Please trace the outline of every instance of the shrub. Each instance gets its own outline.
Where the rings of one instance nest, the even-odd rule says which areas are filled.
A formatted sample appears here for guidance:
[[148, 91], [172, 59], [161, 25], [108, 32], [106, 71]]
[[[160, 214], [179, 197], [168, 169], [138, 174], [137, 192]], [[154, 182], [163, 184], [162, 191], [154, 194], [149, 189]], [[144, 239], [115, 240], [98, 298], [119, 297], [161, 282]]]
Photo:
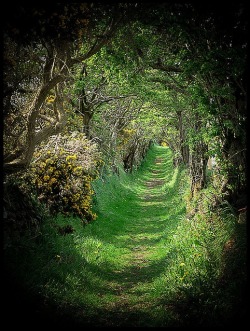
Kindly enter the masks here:
[[94, 192], [91, 186], [91, 181], [97, 177], [99, 166], [101, 162], [100, 154], [95, 144], [88, 140], [82, 133], [75, 132], [70, 135], [66, 135], [52, 136], [47, 144], [36, 150], [34, 157], [29, 170], [29, 177], [38, 195], [39, 200], [46, 203], [52, 213], [73, 214], [82, 219], [85, 223], [95, 219], [96, 215], [91, 210], [91, 204], [92, 196]]

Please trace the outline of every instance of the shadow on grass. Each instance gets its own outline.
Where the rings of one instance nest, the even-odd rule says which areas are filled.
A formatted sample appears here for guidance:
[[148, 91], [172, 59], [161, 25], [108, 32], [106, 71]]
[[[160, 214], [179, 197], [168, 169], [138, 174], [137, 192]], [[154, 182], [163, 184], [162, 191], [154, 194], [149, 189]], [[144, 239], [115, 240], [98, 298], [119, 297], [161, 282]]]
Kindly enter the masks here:
[[[21, 289], [13, 286], [13, 293], [9, 295], [9, 307], [11, 312], [11, 303], [14, 302], [15, 309], [15, 316], [19, 318], [20, 324], [30, 325], [35, 317], [40, 326], [57, 326], [62, 325], [63, 327], [88, 326], [164, 326], [163, 319], [159, 318], [156, 311], [150, 310], [148, 301], [145, 306], [142, 299], [150, 289], [146, 286], [156, 278], [167, 270], [169, 261], [168, 256], [151, 258], [145, 253], [145, 248], [149, 248], [151, 252], [161, 240], [167, 240], [168, 231], [178, 226], [178, 219], [185, 211], [178, 202], [179, 197], [175, 195], [178, 188], [181, 172], [177, 172], [173, 179], [171, 150], [156, 149], [142, 169], [138, 171], [137, 183], [124, 182], [122, 189], [113, 196], [108, 196], [99, 205], [101, 215], [99, 220], [103, 224], [99, 226], [97, 220], [93, 225], [97, 232], [93, 231], [103, 245], [112, 243], [114, 249], [118, 248], [127, 249], [134, 255], [129, 264], [127, 258], [122, 266], [115, 266], [112, 260], [95, 261], [91, 262], [86, 260], [79, 252], [76, 246], [72, 246], [71, 252], [72, 260], [63, 260], [59, 263], [48, 266], [48, 277], [45, 272], [43, 288], [38, 288], [41, 294], [34, 294], [35, 290], [28, 293], [26, 289]], [[47, 294], [45, 287], [50, 283], [50, 278], [54, 279], [60, 290], [60, 299], [53, 298], [53, 293]], [[78, 292], [77, 306], [71, 302], [66, 293], [74, 291]], [[72, 290], [72, 284], [67, 284], [67, 279], [77, 277], [79, 281]], [[99, 308], [103, 296], [110, 297], [109, 305], [105, 304], [103, 308]], [[138, 297], [136, 305], [129, 302], [128, 296]], [[166, 191], [162, 181], [171, 184]], [[153, 184], [151, 188], [144, 185], [147, 181]], [[91, 230], [82, 232], [83, 237], [88, 232], [91, 236]], [[151, 167], [147, 166], [152, 160], [156, 160]], [[89, 294], [93, 297], [93, 302], [87, 298]], [[174, 322], [173, 318], [167, 326]], [[99, 305], [94, 303], [99, 300]], [[14, 279], [9, 284], [14, 283]]]

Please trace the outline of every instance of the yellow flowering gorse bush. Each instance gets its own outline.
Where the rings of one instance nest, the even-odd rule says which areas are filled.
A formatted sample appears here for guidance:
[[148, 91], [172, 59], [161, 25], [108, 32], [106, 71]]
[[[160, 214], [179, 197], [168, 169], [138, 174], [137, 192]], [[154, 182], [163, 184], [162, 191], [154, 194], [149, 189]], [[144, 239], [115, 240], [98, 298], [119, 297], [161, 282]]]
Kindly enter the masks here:
[[95, 219], [96, 215], [92, 212], [91, 207], [92, 197], [94, 192], [91, 186], [91, 181], [97, 177], [99, 166], [102, 162], [96, 145], [90, 141], [81, 133], [75, 132], [68, 136], [52, 136], [46, 145], [40, 147], [36, 151], [29, 171], [29, 175], [38, 195], [39, 200], [46, 203], [52, 213], [74, 214], [82, 219], [85, 223]]

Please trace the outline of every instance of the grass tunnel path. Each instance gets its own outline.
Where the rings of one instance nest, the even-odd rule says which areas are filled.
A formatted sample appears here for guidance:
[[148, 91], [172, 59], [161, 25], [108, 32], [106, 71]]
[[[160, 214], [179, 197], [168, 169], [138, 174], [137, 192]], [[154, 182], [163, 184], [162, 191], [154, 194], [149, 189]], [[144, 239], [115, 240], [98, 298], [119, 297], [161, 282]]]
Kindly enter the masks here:
[[[188, 191], [189, 181], [185, 169], [173, 168], [172, 153], [168, 147], [153, 146], [149, 151], [141, 167], [132, 174], [120, 173], [120, 175], [103, 176], [94, 183], [96, 195], [95, 209], [98, 219], [84, 226], [77, 218], [59, 215], [45, 220], [41, 229], [41, 236], [24, 239], [5, 253], [7, 263], [8, 281], [5, 285], [7, 292], [5, 306], [12, 317], [6, 314], [9, 326], [17, 320], [25, 326], [29, 323], [33, 328], [34, 322], [45, 328], [49, 326], [77, 327], [145, 327], [216, 326], [230, 325], [232, 320], [238, 322], [244, 308], [244, 297], [241, 292], [245, 285], [244, 250], [234, 249], [235, 254], [234, 263], [230, 260], [228, 266], [223, 254], [225, 245], [232, 242], [232, 238], [244, 245], [244, 224], [236, 224], [234, 216], [226, 211], [220, 215], [212, 213], [206, 217], [198, 213], [194, 219], [189, 219], [186, 215], [186, 203], [185, 196]], [[74, 232], [64, 236], [58, 232], [58, 226], [73, 225]]]
[[[159, 295], [155, 287], [155, 283], [167, 270], [165, 245], [172, 230], [178, 226], [179, 219], [185, 214], [185, 208], [179, 191], [184, 183], [180, 179], [181, 174], [178, 169], [173, 169], [170, 149], [158, 146], [154, 148], [152, 153], [143, 169], [137, 173], [133, 181], [124, 184], [123, 190], [113, 197], [109, 197], [109, 203], [105, 200], [99, 207], [99, 220], [88, 228], [91, 232], [91, 227], [97, 228], [98, 224], [106, 225], [105, 229], [100, 230], [99, 234], [95, 232], [96, 243], [100, 245], [99, 256], [95, 262], [92, 258], [92, 273], [97, 277], [96, 281], [99, 285], [95, 287], [94, 278], [87, 294], [92, 307], [89, 311], [92, 320], [96, 319], [96, 326], [160, 326], [166, 317], [164, 307], [159, 304]], [[107, 253], [108, 249], [112, 250], [111, 254]]]

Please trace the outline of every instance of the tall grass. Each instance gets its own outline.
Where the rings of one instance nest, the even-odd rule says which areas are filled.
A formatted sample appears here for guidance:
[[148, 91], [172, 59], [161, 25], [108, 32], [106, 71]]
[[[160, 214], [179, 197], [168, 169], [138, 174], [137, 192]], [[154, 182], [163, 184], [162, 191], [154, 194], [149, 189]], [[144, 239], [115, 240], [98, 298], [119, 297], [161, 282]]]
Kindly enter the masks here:
[[[217, 326], [224, 325], [228, 317], [233, 311], [238, 299], [236, 293], [243, 283], [233, 281], [234, 286], [228, 280], [221, 285], [224, 278], [227, 262], [223, 256], [225, 244], [234, 237], [238, 226], [235, 216], [227, 210], [220, 212], [202, 213], [203, 208], [191, 218], [186, 217], [186, 208], [185, 195], [188, 191], [189, 183], [185, 168], [173, 168], [171, 151], [167, 148], [153, 146], [139, 169], [131, 175], [120, 170], [120, 175], [107, 175], [94, 183], [94, 189], [96, 193], [94, 209], [98, 216], [97, 220], [85, 226], [77, 219], [60, 215], [44, 222], [40, 235], [35, 239], [26, 237], [15, 247], [9, 248], [5, 253], [8, 272], [18, 278], [28, 292], [39, 294], [43, 301], [71, 317], [71, 321], [77, 321], [83, 325], [98, 326], [181, 326], [185, 325], [206, 326]], [[73, 233], [62, 236], [57, 229], [70, 224], [74, 229]], [[244, 257], [242, 254], [240, 263], [234, 262], [243, 272]], [[156, 179], [160, 185], [152, 184]], [[241, 236], [245, 232], [241, 228]]]

